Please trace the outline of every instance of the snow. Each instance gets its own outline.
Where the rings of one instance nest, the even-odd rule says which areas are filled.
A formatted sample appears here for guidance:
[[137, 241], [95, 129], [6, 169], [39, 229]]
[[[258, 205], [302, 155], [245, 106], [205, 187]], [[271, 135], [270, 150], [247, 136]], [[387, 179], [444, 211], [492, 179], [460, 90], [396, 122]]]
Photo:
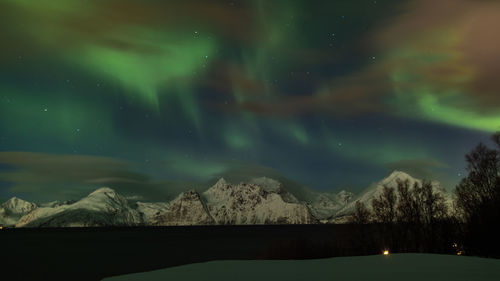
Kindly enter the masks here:
[[[343, 208], [337, 212], [336, 216], [344, 216], [353, 212], [355, 208], [355, 203], [358, 201], [365, 204], [367, 208], [371, 209], [371, 201], [382, 193], [384, 186], [386, 186], [390, 188], [394, 188], [397, 194], [398, 181], [404, 181], [408, 180], [410, 189], [412, 189], [415, 182], [420, 185], [422, 184], [422, 180], [414, 178], [408, 174], [404, 172], [395, 170], [387, 177], [375, 184], [374, 184], [358, 196], [354, 198]], [[445, 201], [451, 211], [451, 209], [453, 202], [452, 195], [440, 186], [439, 182], [435, 181], [431, 182], [434, 192], [439, 193], [444, 197]]]
[[299, 200], [292, 194], [285, 189], [282, 183], [273, 179], [266, 177], [261, 177], [257, 178], [254, 178], [249, 181], [250, 184], [252, 184], [256, 185], [260, 187], [265, 191], [279, 194], [284, 201], [288, 203], [299, 203]]
[[37, 205], [33, 203], [20, 199], [16, 197], [14, 197], [0, 205], [0, 225], [9, 226], [15, 225], [18, 220], [23, 216], [36, 209]]
[[309, 205], [311, 211], [315, 217], [321, 220], [328, 219], [336, 215], [338, 211], [345, 207], [348, 202], [353, 195], [344, 191], [337, 194], [324, 192], [315, 194], [312, 201]]
[[194, 189], [181, 194], [169, 203], [146, 203], [138, 202], [137, 210], [142, 214], [144, 222], [148, 225], [162, 226], [183, 225], [204, 225], [213, 224], [214, 220], [207, 211], [201, 200], [200, 196]]
[[143, 220], [147, 222], [152, 222], [156, 215], [157, 215], [162, 212], [164, 212], [168, 210], [170, 204], [167, 202], [137, 202], [137, 211], [143, 216]]
[[5, 211], [11, 214], [17, 215], [29, 213], [31, 211], [37, 208], [37, 204], [29, 202], [18, 198], [17, 197], [13, 197], [1, 205], [1, 208], [5, 209]]
[[59, 227], [82, 226], [113, 225], [135, 225], [142, 222], [141, 216], [137, 211], [130, 207], [126, 199], [110, 188], [104, 187], [91, 193], [86, 197], [72, 204], [53, 207], [44, 207], [36, 209], [23, 217], [17, 222], [16, 227], [37, 226], [55, 226]]
[[392, 254], [388, 256], [381, 255], [356, 257], [344, 257], [310, 260], [258, 260], [244, 261], [240, 260], [216, 261], [186, 265], [148, 272], [131, 274], [102, 279], [108, 281], [124, 281], [147, 280], [151, 281], [164, 280], [181, 280], [185, 281], [194, 280], [200, 281], [211, 280], [223, 281], [227, 280], [250, 281], [261, 280], [280, 281], [311, 280], [318, 281], [347, 280], [354, 281], [358, 280], [411, 281], [431, 281], [435, 280], [472, 281], [500, 280], [500, 260], [473, 257], [426, 254]]
[[208, 211], [215, 220], [217, 224], [300, 224], [315, 223], [316, 221], [305, 204], [286, 202], [282, 196], [282, 192], [278, 193], [274, 191], [267, 191], [259, 186], [254, 184], [241, 183], [235, 186], [229, 184], [221, 178], [215, 185], [203, 193], [203, 197], [205, 198]]
[[[140, 202], [130, 205], [129, 200], [107, 187], [101, 187], [78, 201], [54, 202], [38, 205], [14, 197], [0, 206], [0, 224], [22, 226], [59, 226], [82, 225], [92, 226], [107, 225], [188, 225], [211, 224], [294, 224], [325, 223], [345, 223], [352, 212], [356, 201], [364, 202], [371, 209], [371, 201], [382, 192], [384, 186], [396, 188], [398, 180], [408, 180], [411, 186], [416, 182], [422, 182], [401, 171], [395, 171], [386, 178], [371, 186], [358, 196], [346, 191], [335, 192], [312, 192], [307, 201], [300, 201], [285, 189], [281, 182], [265, 177], [253, 178], [247, 183], [232, 185], [222, 178], [214, 185], [201, 195], [193, 190], [182, 193], [171, 202]], [[434, 191], [443, 195], [448, 205], [452, 205], [452, 196], [439, 186], [438, 182], [433, 182]]]

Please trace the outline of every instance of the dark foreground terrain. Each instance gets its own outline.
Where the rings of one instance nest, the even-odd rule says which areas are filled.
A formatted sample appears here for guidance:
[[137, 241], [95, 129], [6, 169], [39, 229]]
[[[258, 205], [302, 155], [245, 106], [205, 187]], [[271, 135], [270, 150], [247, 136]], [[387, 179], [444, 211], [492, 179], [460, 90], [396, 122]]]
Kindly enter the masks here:
[[163, 281], [167, 280], [198, 281], [256, 281], [302, 281], [306, 280], [323, 281], [345, 280], [352, 281], [442, 281], [450, 280], [457, 281], [500, 281], [500, 260], [474, 257], [432, 254], [412, 254], [392, 254], [388, 256], [379, 255], [301, 260], [289, 260], [215, 261], [192, 264], [141, 273], [130, 274], [107, 278], [103, 281]]
[[[1, 251], [0, 271], [3, 276], [9, 276], [8, 280], [101, 280], [102, 278], [136, 272], [141, 272], [204, 261], [245, 259], [313, 259], [331, 257], [379, 254], [384, 248], [393, 246], [391, 241], [374, 235], [376, 226], [367, 225], [362, 227], [351, 225], [264, 225], [262, 226], [199, 226], [177, 227], [91, 228], [69, 228], [5, 229], [0, 231]], [[402, 250], [394, 247], [390, 249], [394, 252]]]

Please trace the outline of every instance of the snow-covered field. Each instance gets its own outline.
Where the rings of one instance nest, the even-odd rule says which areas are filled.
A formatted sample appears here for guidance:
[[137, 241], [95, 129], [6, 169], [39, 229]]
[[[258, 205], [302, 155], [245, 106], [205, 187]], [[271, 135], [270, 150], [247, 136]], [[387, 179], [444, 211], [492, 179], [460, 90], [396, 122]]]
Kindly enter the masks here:
[[199, 280], [221, 281], [225, 280], [238, 281], [281, 281], [304, 280], [308, 281], [359, 280], [384, 280], [388, 281], [395, 280], [401, 281], [414, 280], [422, 281], [433, 280], [473, 281], [490, 280], [500, 281], [500, 260], [472, 257], [423, 254], [394, 254], [386, 257], [381, 255], [356, 257], [346, 257], [311, 260], [278, 260], [268, 261], [264, 260], [238, 261], [217, 261], [180, 266], [143, 273], [138, 273], [103, 279], [107, 281], [119, 281], [146, 280], [150, 281], [167, 280], [185, 281], [190, 280]]

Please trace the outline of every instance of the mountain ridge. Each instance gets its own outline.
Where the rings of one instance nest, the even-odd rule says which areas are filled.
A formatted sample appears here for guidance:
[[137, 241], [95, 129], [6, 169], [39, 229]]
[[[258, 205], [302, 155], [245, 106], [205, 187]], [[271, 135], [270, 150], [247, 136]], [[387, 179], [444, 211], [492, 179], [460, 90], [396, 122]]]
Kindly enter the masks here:
[[[357, 195], [344, 190], [336, 193], [320, 192], [312, 193], [309, 201], [299, 200], [279, 181], [266, 177], [260, 177], [236, 184], [229, 183], [222, 177], [208, 189], [201, 193], [194, 190], [183, 192], [168, 202], [131, 202], [111, 188], [107, 187], [98, 188], [85, 197], [77, 201], [53, 202], [37, 205], [15, 197], [0, 205], [0, 224], [21, 227], [55, 227], [120, 225], [125, 226], [143, 225], [150, 226], [247, 224], [297, 224], [342, 223], [346, 221], [346, 217], [354, 211], [354, 205], [358, 200], [370, 206], [371, 200], [379, 195], [384, 186], [396, 188], [399, 180], [409, 180], [411, 187], [415, 182], [422, 184], [421, 180], [412, 177], [408, 174], [400, 171], [395, 171], [379, 182], [373, 184]], [[434, 190], [443, 194], [449, 205], [453, 198], [436, 182], [432, 182]]]

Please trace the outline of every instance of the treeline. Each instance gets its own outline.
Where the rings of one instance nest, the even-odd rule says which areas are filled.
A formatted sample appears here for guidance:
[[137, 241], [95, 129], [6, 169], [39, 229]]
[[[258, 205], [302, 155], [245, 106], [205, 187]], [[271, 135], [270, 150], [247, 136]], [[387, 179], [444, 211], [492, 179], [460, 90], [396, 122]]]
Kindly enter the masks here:
[[[350, 218], [351, 223], [359, 226], [371, 224], [371, 233], [357, 232], [362, 237], [356, 237], [369, 244], [375, 242], [369, 239], [382, 239], [387, 247], [401, 252], [428, 252], [466, 254], [500, 258], [500, 131], [491, 137], [496, 147], [490, 148], [480, 142], [466, 157], [468, 175], [462, 179], [454, 191], [455, 198], [452, 206], [447, 205], [442, 195], [434, 190], [430, 181], [424, 180], [421, 184], [416, 182], [411, 186], [409, 180], [397, 182], [397, 189], [384, 187], [381, 193], [367, 207], [364, 203], [356, 202], [354, 212]], [[361, 231], [367, 227], [360, 227]]]
[[[399, 252], [421, 252], [450, 253], [456, 250], [453, 246], [458, 235], [455, 221], [442, 195], [434, 190], [430, 181], [424, 181], [420, 184], [416, 181], [411, 187], [409, 180], [397, 182], [397, 189], [384, 187], [379, 195], [371, 201], [371, 208], [360, 202], [356, 202], [355, 211], [351, 217], [350, 222], [357, 225], [372, 224], [371, 233], [361, 233], [363, 237], [357, 237], [368, 244], [380, 244], [381, 239], [386, 248]], [[378, 241], [368, 241], [375, 236]]]

